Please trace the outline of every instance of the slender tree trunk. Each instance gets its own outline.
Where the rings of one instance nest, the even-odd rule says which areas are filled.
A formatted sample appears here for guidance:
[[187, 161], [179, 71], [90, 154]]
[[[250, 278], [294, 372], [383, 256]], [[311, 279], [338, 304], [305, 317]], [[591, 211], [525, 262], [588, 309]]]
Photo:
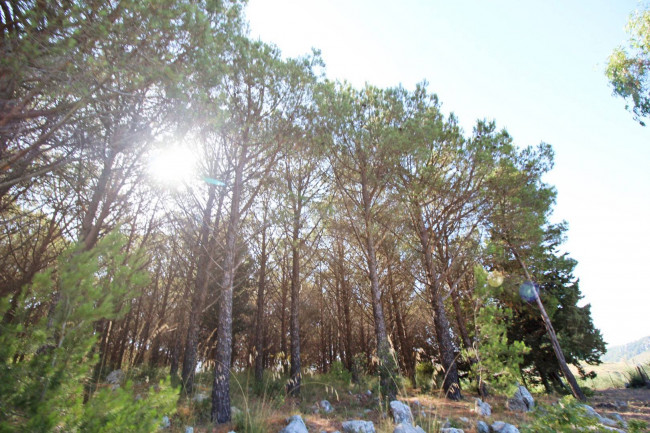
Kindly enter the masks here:
[[287, 278], [287, 268], [288, 266], [286, 256], [284, 254], [282, 262], [281, 295], [281, 326], [280, 347], [283, 358], [283, 369], [285, 373], [288, 373], [286, 361], [288, 355], [287, 340], [287, 317], [286, 317], [288, 293]]
[[255, 346], [254, 350], [255, 362], [255, 377], [258, 382], [262, 382], [264, 365], [263, 366], [264, 346], [264, 311], [267, 257], [267, 224], [268, 202], [264, 205], [263, 217], [262, 240], [261, 247], [260, 264], [257, 297], [257, 309], [255, 335]]
[[377, 356], [379, 360], [380, 378], [380, 385], [381, 391], [387, 401], [391, 401], [395, 399], [397, 394], [397, 387], [396, 382], [397, 372], [397, 368], [395, 360], [393, 356], [387, 334], [383, 309], [381, 301], [381, 291], [379, 285], [378, 269], [375, 245], [375, 238], [372, 231], [371, 200], [367, 187], [366, 173], [362, 169], [362, 182], [361, 182], [364, 211], [365, 237], [365, 246], [367, 258], [368, 271], [370, 280], [371, 298], [375, 328], [375, 334], [377, 346]]
[[215, 372], [212, 393], [212, 399], [211, 420], [220, 424], [230, 422], [231, 418], [230, 393], [230, 371], [232, 355], [232, 322], [233, 288], [236, 265], [236, 240], [240, 217], [240, 203], [243, 185], [243, 171], [246, 151], [245, 147], [235, 170], [230, 213], [226, 235], [226, 239], [221, 298], [219, 309], [218, 330], [215, 365]]
[[447, 398], [453, 400], [459, 400], [462, 398], [457, 367], [452, 339], [450, 333], [450, 327], [441, 293], [439, 284], [436, 278], [436, 271], [431, 251], [430, 236], [423, 219], [420, 209], [418, 208], [415, 213], [419, 216], [417, 229], [421, 245], [423, 264], [425, 268], [431, 304], [434, 312], [434, 325], [436, 332], [441, 359], [445, 374], [443, 382], [443, 389]]
[[[567, 364], [562, 350], [549, 317], [542, 302], [536, 287], [533, 286], [535, 290], [536, 300], [538, 306], [555, 354], [562, 373], [569, 384], [569, 386], [574, 397], [579, 400], [584, 402], [586, 401], [586, 397], [579, 386], [573, 374], [570, 370]], [[532, 278], [525, 264], [512, 246], [510, 248], [523, 270], [528, 281], [533, 282]]]
[[167, 310], [169, 295], [174, 277], [174, 272], [170, 270], [165, 286], [161, 308], [157, 319], [155, 329], [154, 327], [155, 336], [152, 345], [150, 361], [150, 366], [154, 367], [159, 364], [160, 354], [160, 345], [162, 337], [161, 337], [159, 328], [165, 319]]
[[300, 205], [294, 211], [293, 229], [292, 236], [292, 262], [291, 285], [290, 322], [290, 343], [291, 347], [290, 378], [287, 388], [290, 395], [296, 396], [300, 396], [301, 376], [300, 339], [299, 306], [300, 304], [300, 244], [299, 234], [300, 226]]
[[209, 278], [208, 278], [212, 252], [210, 244], [210, 226], [213, 207], [216, 195], [216, 188], [212, 184], [209, 188], [208, 197], [203, 213], [200, 234], [197, 249], [199, 258], [195, 283], [187, 332], [185, 349], [182, 372], [182, 385], [183, 391], [186, 395], [190, 395], [193, 391], [194, 378], [197, 359], [198, 345], [198, 332], [206, 295]]

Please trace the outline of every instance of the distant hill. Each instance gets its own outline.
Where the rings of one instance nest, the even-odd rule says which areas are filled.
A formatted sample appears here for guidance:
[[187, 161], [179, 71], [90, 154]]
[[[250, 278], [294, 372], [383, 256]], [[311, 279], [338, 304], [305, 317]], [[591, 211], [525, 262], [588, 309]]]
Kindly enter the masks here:
[[650, 335], [634, 342], [619, 346], [615, 346], [608, 349], [605, 355], [600, 359], [604, 362], [618, 362], [635, 359], [633, 360], [642, 359], [647, 359], [647, 356], [639, 356], [642, 355], [646, 355], [645, 352], [650, 353]]

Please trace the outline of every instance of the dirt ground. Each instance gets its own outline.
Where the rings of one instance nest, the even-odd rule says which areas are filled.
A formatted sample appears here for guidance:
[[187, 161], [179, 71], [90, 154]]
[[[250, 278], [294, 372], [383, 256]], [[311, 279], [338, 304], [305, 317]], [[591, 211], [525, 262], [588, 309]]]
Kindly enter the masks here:
[[[650, 389], [605, 389], [607, 390], [597, 391], [595, 395], [589, 399], [592, 406], [600, 413], [605, 415], [609, 412], [616, 412], [626, 419], [637, 419], [645, 421], [650, 424]], [[627, 403], [627, 408], [620, 404], [620, 402]]]
[[[462, 401], [454, 402], [436, 396], [420, 395], [400, 399], [409, 401], [417, 422], [430, 432], [435, 424], [439, 425], [451, 419], [455, 427], [461, 428], [467, 433], [476, 433], [476, 421], [482, 419], [488, 422], [503, 421], [520, 426], [530, 421], [530, 414], [516, 413], [506, 410], [506, 397], [492, 397], [487, 400], [493, 408], [492, 416], [488, 418], [479, 417], [473, 410], [475, 396], [466, 393]], [[302, 414], [303, 418], [310, 432], [333, 432], [342, 429], [342, 421], [349, 419], [361, 419], [374, 421], [378, 433], [391, 433], [394, 427], [391, 419], [375, 410], [363, 409], [371, 407], [370, 401], [358, 405], [349, 398], [342, 398], [341, 401], [330, 400], [335, 409], [333, 414]], [[627, 421], [634, 419], [646, 421], [650, 425], [650, 389], [608, 389], [597, 392], [587, 402], [599, 413], [604, 416], [614, 412], [618, 413]], [[292, 413], [297, 413], [297, 408], [288, 402], [286, 407], [269, 415], [267, 420], [271, 432], [281, 430], [286, 424], [285, 418]], [[232, 429], [231, 424], [216, 428], [194, 429], [196, 433], [209, 432], [226, 433]], [[552, 404], [558, 400], [559, 396], [535, 396], [537, 403]], [[469, 421], [465, 423], [459, 421], [462, 416]]]

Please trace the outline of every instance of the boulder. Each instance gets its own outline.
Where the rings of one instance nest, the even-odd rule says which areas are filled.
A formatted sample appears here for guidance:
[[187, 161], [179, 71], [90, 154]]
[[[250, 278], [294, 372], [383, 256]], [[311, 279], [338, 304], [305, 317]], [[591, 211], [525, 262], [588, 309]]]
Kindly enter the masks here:
[[399, 423], [394, 429], [393, 433], [427, 433], [419, 426], [414, 426], [410, 423]]
[[494, 423], [490, 426], [490, 430], [493, 432], [498, 433], [519, 433], [519, 431], [517, 427], [511, 424], [499, 421]]
[[109, 384], [114, 385], [118, 385], [124, 380], [125, 376], [124, 372], [120, 369], [119, 369], [111, 372], [110, 372], [106, 378], [106, 382]]
[[185, 433], [194, 433], [194, 428], [190, 426], [186, 426], [185, 431]]
[[375, 433], [374, 425], [372, 421], [354, 420], [350, 420], [342, 422], [342, 428], [344, 433]]
[[285, 428], [280, 431], [280, 433], [308, 433], [306, 426], [301, 416], [295, 415], [287, 419], [288, 424]]
[[334, 409], [330, 402], [326, 400], [322, 400], [319, 405], [321, 409], [322, 409], [324, 413], [330, 413], [334, 411]]
[[484, 402], [480, 399], [475, 399], [475, 412], [482, 416], [486, 416], [487, 417], [491, 416], [491, 407], [488, 403]]
[[619, 422], [612, 419], [601, 416], [594, 408], [585, 404], [581, 406], [585, 409], [586, 415], [597, 419], [599, 423], [607, 427], [618, 427]]
[[413, 416], [410, 407], [406, 404], [399, 401], [395, 400], [390, 402], [391, 412], [393, 416], [395, 424], [405, 423], [409, 424], [413, 424]]
[[478, 421], [476, 427], [477, 433], [490, 433], [490, 429], [487, 423], [483, 421]]
[[440, 433], [464, 433], [464, 430], [455, 428], [442, 428], [440, 431]]
[[171, 425], [170, 420], [168, 416], [163, 416], [160, 428], [165, 429], [170, 428]]
[[620, 400], [616, 400], [614, 403], [615, 408], [619, 411], [623, 411], [628, 409], [628, 403], [625, 401]]
[[617, 422], [625, 428], [627, 428], [627, 423], [623, 417], [618, 413], [614, 413], [616, 412], [608, 414], [610, 418], [616, 420]]
[[532, 396], [528, 390], [523, 386], [518, 386], [512, 398], [508, 400], [507, 405], [508, 409], [519, 412], [528, 412], [533, 410], [534, 406], [534, 400]]

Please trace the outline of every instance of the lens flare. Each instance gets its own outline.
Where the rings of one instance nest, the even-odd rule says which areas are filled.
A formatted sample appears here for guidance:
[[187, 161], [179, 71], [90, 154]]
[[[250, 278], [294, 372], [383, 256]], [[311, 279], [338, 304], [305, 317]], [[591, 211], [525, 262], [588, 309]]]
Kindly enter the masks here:
[[494, 270], [490, 272], [487, 277], [487, 281], [490, 286], [494, 288], [500, 287], [503, 283], [504, 279], [504, 275], [499, 271]]
[[538, 288], [537, 288], [536, 284], [531, 281], [526, 281], [520, 285], [519, 289], [519, 293], [522, 299], [527, 302], [531, 302], [537, 299]]

